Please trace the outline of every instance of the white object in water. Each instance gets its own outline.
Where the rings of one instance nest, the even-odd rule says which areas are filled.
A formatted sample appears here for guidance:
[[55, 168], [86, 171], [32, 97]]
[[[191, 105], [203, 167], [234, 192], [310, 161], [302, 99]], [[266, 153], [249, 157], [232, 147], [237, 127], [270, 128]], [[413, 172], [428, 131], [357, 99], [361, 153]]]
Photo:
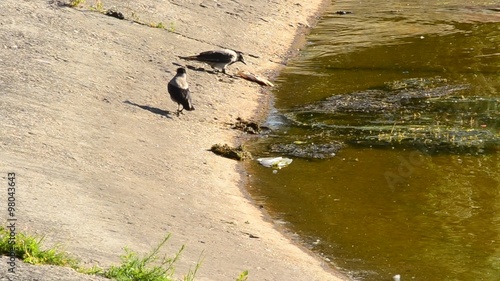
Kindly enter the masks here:
[[400, 275], [398, 274], [394, 276], [393, 275], [393, 280], [396, 281], [400, 281]]
[[270, 167], [278, 169], [284, 168], [285, 167], [292, 163], [293, 160], [288, 158], [280, 157], [268, 157], [264, 158], [260, 158], [256, 160], [262, 165], [266, 167]]

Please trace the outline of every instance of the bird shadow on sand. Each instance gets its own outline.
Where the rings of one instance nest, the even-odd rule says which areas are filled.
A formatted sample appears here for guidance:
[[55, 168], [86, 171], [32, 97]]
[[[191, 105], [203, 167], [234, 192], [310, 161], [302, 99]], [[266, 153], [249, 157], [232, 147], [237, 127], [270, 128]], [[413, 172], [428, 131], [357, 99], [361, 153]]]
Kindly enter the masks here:
[[177, 63], [174, 62], [173, 65], [180, 67], [184, 67], [190, 70], [194, 71], [203, 72], [207, 72], [211, 74], [218, 74], [215, 71], [211, 70], [207, 70], [206, 68], [202, 67], [198, 67], [186, 64], [187, 65], [181, 65]]
[[163, 116], [167, 118], [173, 119], [172, 116], [172, 114], [176, 114], [169, 111], [163, 110], [158, 108], [145, 105], [142, 105], [134, 103], [128, 100], [127, 100], [123, 102], [123, 103], [135, 106], [141, 108], [141, 109], [149, 111], [155, 114], [157, 114]]
[[231, 77], [231, 75], [223, 73], [218, 71], [212, 70], [207, 69], [203, 67], [197, 67], [190, 65], [182, 65], [178, 63], [174, 62], [172, 64], [179, 67], [184, 67], [190, 70], [200, 72], [205, 72], [211, 74], [217, 75], [219, 74], [223, 74], [227, 75]]

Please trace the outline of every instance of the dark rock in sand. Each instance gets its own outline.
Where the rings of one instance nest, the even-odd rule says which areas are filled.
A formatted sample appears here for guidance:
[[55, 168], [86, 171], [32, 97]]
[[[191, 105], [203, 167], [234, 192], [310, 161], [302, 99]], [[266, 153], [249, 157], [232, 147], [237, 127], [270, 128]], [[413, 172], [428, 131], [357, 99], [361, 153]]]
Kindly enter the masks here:
[[125, 19], [124, 15], [120, 12], [112, 9], [106, 11], [105, 15], [113, 17], [121, 20]]
[[248, 159], [252, 159], [252, 156], [250, 152], [244, 149], [245, 148], [241, 145], [237, 147], [230, 147], [230, 146], [226, 144], [220, 145], [222, 144], [215, 144], [211, 147], [210, 151], [211, 151], [218, 155], [228, 158], [236, 160], [241, 161]]
[[242, 118], [238, 117], [236, 122], [232, 124], [231, 123], [231, 128], [239, 130], [249, 134], [259, 134], [261, 131], [261, 127], [257, 123], [250, 121], [243, 120]]

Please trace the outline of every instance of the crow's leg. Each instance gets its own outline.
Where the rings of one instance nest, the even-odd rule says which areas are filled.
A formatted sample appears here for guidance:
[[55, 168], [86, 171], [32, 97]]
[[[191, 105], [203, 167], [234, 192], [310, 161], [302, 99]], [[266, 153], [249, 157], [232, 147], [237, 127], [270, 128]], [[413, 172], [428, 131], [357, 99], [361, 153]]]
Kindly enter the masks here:
[[178, 104], [177, 111], [176, 110], [176, 115], [179, 116], [179, 115], [182, 110], [180, 109], [178, 108], [180, 108], [180, 104]]

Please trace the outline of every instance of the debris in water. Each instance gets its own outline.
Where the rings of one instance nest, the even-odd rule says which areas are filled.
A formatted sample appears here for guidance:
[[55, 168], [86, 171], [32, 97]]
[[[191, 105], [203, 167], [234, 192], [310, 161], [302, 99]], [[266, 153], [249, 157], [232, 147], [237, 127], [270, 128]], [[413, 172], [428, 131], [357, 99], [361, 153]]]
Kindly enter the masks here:
[[[361, 113], [396, 112], [401, 110], [420, 109], [427, 107], [429, 99], [446, 97], [469, 88], [467, 85], [448, 85], [436, 87], [432, 87], [434, 84], [417, 79], [411, 80], [409, 79], [399, 83], [385, 84], [390, 90], [381, 90], [375, 89], [347, 94], [335, 95], [329, 97], [325, 100], [310, 104], [303, 105], [296, 109], [297, 112], [317, 113], [333, 112], [345, 112], [352, 113], [357, 112]], [[441, 83], [441, 81], [436, 79], [431, 83]]]
[[439, 86], [445, 86], [448, 82], [448, 80], [439, 76], [434, 77], [426, 78], [411, 78], [393, 81], [384, 83], [385, 87], [384, 88], [389, 91], [406, 90], [412, 89], [417, 90], [422, 90], [435, 88]]
[[270, 146], [271, 153], [272, 152], [284, 154], [291, 156], [305, 158], [323, 159], [330, 158], [334, 157], [339, 150], [344, 146], [342, 143], [334, 141], [327, 143], [323, 144], [307, 143], [299, 141], [295, 141], [295, 142], [287, 144], [274, 144]]
[[349, 11], [339, 10], [341, 11], [336, 11], [336, 14], [340, 15], [353, 14], [351, 13], [353, 12]]
[[262, 165], [266, 167], [280, 169], [285, 167], [292, 163], [293, 160], [288, 158], [282, 157], [267, 157], [265, 158], [258, 158], [257, 161]]

